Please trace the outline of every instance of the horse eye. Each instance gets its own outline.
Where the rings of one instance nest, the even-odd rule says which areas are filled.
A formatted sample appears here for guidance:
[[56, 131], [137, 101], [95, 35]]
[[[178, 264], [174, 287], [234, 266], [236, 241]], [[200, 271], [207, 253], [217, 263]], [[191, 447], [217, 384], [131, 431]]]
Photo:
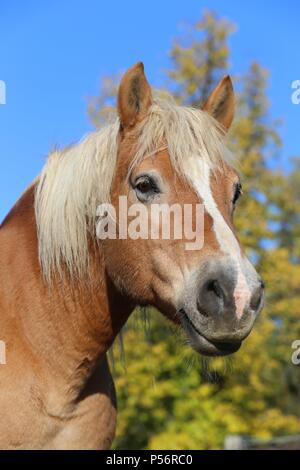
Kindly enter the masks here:
[[142, 202], [146, 202], [151, 199], [154, 195], [160, 192], [158, 187], [155, 181], [152, 177], [145, 175], [146, 176], [138, 177], [134, 185], [134, 188], [136, 192], [138, 199]]
[[242, 193], [242, 187], [240, 183], [237, 183], [235, 186], [235, 190], [234, 195], [232, 201], [233, 206], [235, 206], [238, 200]]
[[135, 186], [137, 190], [144, 194], [150, 191], [151, 191], [152, 187], [151, 182], [147, 179], [144, 180], [140, 182]]

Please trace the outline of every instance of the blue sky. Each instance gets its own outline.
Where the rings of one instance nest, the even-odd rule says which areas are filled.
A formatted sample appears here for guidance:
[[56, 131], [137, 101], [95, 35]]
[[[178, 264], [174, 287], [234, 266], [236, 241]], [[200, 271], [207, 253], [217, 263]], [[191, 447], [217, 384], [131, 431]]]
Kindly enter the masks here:
[[0, 105], [0, 221], [21, 193], [40, 171], [50, 148], [57, 144], [61, 146], [78, 140], [91, 129], [86, 110], [87, 97], [97, 94], [101, 76], [123, 70], [140, 59], [144, 62], [148, 78], [152, 84], [159, 85], [164, 77], [163, 71], [168, 66], [168, 54], [173, 38], [181, 35], [183, 23], [196, 21], [205, 8], [213, 9], [237, 24], [238, 29], [230, 41], [232, 51], [230, 72], [236, 74], [244, 72], [252, 60], [258, 60], [271, 71], [269, 93], [272, 115], [283, 120], [281, 131], [284, 145], [280, 162], [284, 169], [289, 155], [300, 155], [299, 140], [300, 107], [291, 103], [291, 82], [300, 78], [300, 3], [296, 0], [285, 2], [266, 0], [246, 2], [231, 0], [224, 1], [218, 0], [153, 0], [147, 3], [136, 0], [119, 1], [85, 0], [54, 0], [50, 2], [11, 0], [1, 0], [0, 56], [0, 79], [6, 82], [6, 105]]

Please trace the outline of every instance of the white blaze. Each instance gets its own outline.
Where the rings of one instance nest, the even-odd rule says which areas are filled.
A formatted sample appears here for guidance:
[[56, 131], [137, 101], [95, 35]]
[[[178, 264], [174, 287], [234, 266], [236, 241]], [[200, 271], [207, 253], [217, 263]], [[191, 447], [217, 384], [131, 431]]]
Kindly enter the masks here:
[[222, 215], [217, 206], [212, 194], [210, 184], [210, 168], [205, 162], [200, 159], [191, 158], [189, 173], [194, 186], [202, 200], [206, 210], [213, 220], [213, 228], [216, 238], [223, 253], [228, 254], [235, 261], [237, 270], [237, 282], [233, 293], [235, 302], [237, 318], [241, 318], [245, 307], [250, 300], [251, 294], [243, 269], [243, 261], [239, 244], [234, 234]]

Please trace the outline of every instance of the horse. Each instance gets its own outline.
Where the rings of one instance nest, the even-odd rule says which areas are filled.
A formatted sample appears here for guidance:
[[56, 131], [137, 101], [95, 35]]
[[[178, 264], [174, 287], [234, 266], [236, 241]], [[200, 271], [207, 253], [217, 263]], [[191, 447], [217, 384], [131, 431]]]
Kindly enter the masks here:
[[[226, 145], [226, 134], [234, 117], [234, 92], [229, 75], [222, 79], [201, 109], [181, 106], [174, 101], [156, 97], [147, 80], [142, 63], [137, 63], [124, 74], [119, 87], [116, 119], [82, 139], [79, 143], [50, 153], [41, 173], [20, 198], [0, 226], [0, 324], [1, 340], [6, 346], [6, 364], [0, 364], [0, 448], [5, 449], [109, 449], [114, 438], [117, 411], [114, 384], [108, 365], [107, 352], [136, 306], [154, 306], [183, 332], [193, 348], [200, 354], [211, 356], [226, 355], [237, 351], [250, 332], [263, 305], [264, 284], [242, 249], [234, 229], [233, 213], [242, 189], [239, 176]], [[155, 203], [201, 204], [203, 208], [203, 242], [200, 249], [186, 249], [186, 239], [139, 237], [97, 238], [98, 205], [108, 202], [117, 208], [120, 196], [126, 196], [129, 207], [135, 204], [148, 210]]]

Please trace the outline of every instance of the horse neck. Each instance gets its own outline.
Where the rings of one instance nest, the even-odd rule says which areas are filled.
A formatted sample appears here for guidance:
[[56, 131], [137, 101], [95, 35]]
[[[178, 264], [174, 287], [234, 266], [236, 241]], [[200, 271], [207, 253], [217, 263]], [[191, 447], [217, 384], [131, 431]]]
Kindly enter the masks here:
[[79, 388], [88, 377], [100, 358], [105, 354], [127, 319], [134, 306], [115, 287], [106, 273], [104, 261], [99, 250], [91, 252], [91, 269], [88, 281], [77, 282], [66, 279], [62, 281], [56, 279], [51, 286], [46, 285], [41, 272], [38, 260], [38, 248], [34, 208], [34, 187], [30, 187], [25, 193], [2, 224], [0, 231], [0, 252], [2, 264], [0, 271], [1, 300], [3, 299], [5, 321], [7, 336], [16, 335], [13, 330], [16, 326], [22, 341], [26, 341], [33, 354], [63, 379], [76, 381]]

